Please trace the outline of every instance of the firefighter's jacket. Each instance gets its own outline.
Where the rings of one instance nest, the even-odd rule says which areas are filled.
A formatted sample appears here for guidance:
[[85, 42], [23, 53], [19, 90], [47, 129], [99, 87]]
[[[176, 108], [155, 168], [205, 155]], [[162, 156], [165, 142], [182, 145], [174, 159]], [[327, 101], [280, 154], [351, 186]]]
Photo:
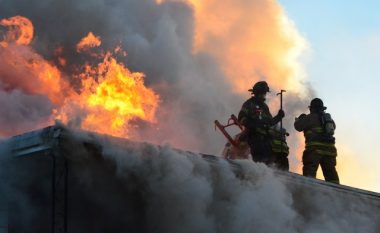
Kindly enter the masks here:
[[294, 126], [297, 131], [304, 131], [305, 141], [305, 150], [313, 151], [319, 154], [323, 155], [336, 156], [337, 152], [335, 146], [335, 138], [331, 135], [327, 135], [322, 124], [321, 115], [323, 113], [315, 113], [313, 112], [307, 115], [302, 113], [295, 121]]
[[283, 154], [287, 156], [289, 153], [289, 148], [286, 142], [286, 133], [285, 129], [282, 129], [282, 131], [275, 129], [272, 127], [269, 131], [270, 136], [271, 134], [272, 142], [271, 140], [272, 152], [274, 153]]
[[270, 127], [278, 123], [282, 119], [277, 115], [276, 117], [272, 117], [268, 107], [265, 102], [258, 99], [258, 98], [254, 96], [249, 99], [243, 104], [238, 116], [239, 122], [247, 128], [250, 134], [257, 135], [265, 135], [270, 136], [268, 131]]

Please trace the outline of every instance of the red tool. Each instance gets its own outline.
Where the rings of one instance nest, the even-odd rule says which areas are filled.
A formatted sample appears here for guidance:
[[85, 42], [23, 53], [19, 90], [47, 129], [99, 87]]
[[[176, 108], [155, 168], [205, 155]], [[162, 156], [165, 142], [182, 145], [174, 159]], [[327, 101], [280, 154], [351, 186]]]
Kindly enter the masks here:
[[225, 128], [229, 127], [230, 126], [235, 125], [239, 127], [242, 131], [244, 129], [242, 125], [239, 122], [237, 118], [234, 114], [232, 114], [228, 121], [226, 125], [222, 125], [218, 120], [213, 121], [215, 122], [215, 129], [218, 128], [228, 140], [232, 145], [237, 147], [239, 144], [237, 141], [232, 138], [226, 130]]

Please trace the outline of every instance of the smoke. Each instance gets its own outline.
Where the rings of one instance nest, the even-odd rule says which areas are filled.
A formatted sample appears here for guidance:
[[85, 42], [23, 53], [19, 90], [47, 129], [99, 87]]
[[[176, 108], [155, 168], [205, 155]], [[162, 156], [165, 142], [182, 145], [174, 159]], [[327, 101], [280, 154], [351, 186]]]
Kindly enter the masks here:
[[[359, 195], [342, 192], [295, 177], [278, 174], [264, 165], [246, 161], [236, 161], [234, 166], [223, 160], [206, 161], [196, 154], [175, 150], [167, 146], [157, 146], [145, 143], [137, 143], [113, 138], [65, 130], [61, 136], [59, 153], [65, 156], [69, 163], [68, 210], [68, 222], [69, 232], [164, 232], [168, 233], [205, 232], [227, 233], [232, 232], [358, 232], [376, 232], [380, 229], [378, 215], [379, 201], [368, 197], [364, 198]], [[49, 203], [40, 200], [50, 200], [50, 178], [42, 179], [45, 175], [51, 175], [51, 161], [49, 156], [29, 155], [27, 159], [20, 159], [11, 166], [25, 169], [8, 169], [6, 175], [13, 185], [12, 189], [5, 189], [15, 202], [13, 208], [23, 206], [13, 212], [19, 227], [31, 225], [36, 229], [43, 230], [50, 227], [48, 219], [49, 213], [44, 208], [49, 209]], [[24, 219], [35, 222], [18, 221]], [[59, 162], [56, 169], [63, 165]], [[5, 168], [2, 162], [0, 168]], [[23, 211], [18, 216], [17, 211]], [[0, 186], [5, 187], [3, 181]]]
[[[146, 143], [140, 143], [64, 129], [59, 138], [59, 149], [54, 150], [57, 162], [55, 170], [60, 171], [63, 165], [61, 154], [68, 160], [68, 232], [164, 232], [168, 233], [213, 232], [225, 233], [236, 232], [329, 232], [333, 233], [348, 232], [376, 232], [380, 230], [378, 211], [380, 204], [378, 199], [334, 189], [297, 177], [276, 173], [265, 165], [247, 160], [236, 160], [233, 165], [224, 160], [205, 160], [202, 155], [175, 150], [168, 146], [158, 146]], [[49, 153], [31, 154], [17, 158], [11, 155], [14, 144], [0, 141], [0, 200], [4, 205], [0, 207], [0, 211], [8, 211], [8, 227], [14, 231], [45, 232], [51, 229], [52, 158]], [[57, 182], [56, 189], [63, 193], [60, 187]], [[59, 213], [61, 207], [58, 203], [56, 207]]]
[[[137, 128], [130, 130], [130, 138], [162, 144], [169, 143], [175, 147], [219, 155], [226, 139], [214, 129], [213, 123], [216, 118], [224, 123], [231, 114], [237, 114], [245, 98], [250, 98], [247, 90], [257, 81], [263, 79], [268, 81], [273, 94], [282, 87], [288, 90], [284, 97], [287, 116], [284, 124], [291, 133], [289, 140], [292, 149], [300, 146], [300, 137], [293, 129], [293, 117], [310, 101], [305, 99], [311, 91], [303, 82], [305, 76], [298, 59], [308, 45], [298, 33], [277, 2], [257, 0], [248, 1], [164, 1], [142, 0], [64, 1], [52, 1], [32, 2], [25, 0], [2, 0], [0, 19], [20, 14], [30, 19], [35, 27], [35, 38], [32, 43], [33, 48], [45, 58], [56, 62], [64, 73], [63, 77], [76, 87], [78, 80], [73, 77], [78, 65], [83, 63], [89, 57], [77, 56], [76, 51], [76, 43], [90, 31], [102, 38], [102, 48], [106, 50], [113, 48], [117, 44], [121, 44], [128, 54], [127, 58], [121, 58], [130, 70], [146, 73], [145, 83], [161, 96], [161, 102], [156, 114], [157, 124], [136, 121]], [[275, 115], [279, 107], [278, 100], [274, 95], [269, 98], [272, 112]], [[54, 53], [57, 48], [62, 48], [61, 56], [65, 58], [65, 66], [61, 67]], [[298, 166], [299, 161], [292, 150], [290, 158], [295, 158], [292, 167]]]
[[59, 70], [34, 51], [31, 47], [14, 43], [4, 44], [0, 40], [0, 57], [2, 61], [0, 64], [0, 107], [2, 111], [0, 118], [0, 134], [4, 136], [10, 136], [51, 124], [51, 116], [55, 107], [63, 102], [64, 96], [69, 94], [64, 92], [66, 84], [61, 78], [61, 74]]
[[0, 123], [1, 127], [0, 131], [3, 135], [10, 136], [23, 133], [26, 131], [30, 131], [35, 129], [36, 127], [40, 127], [47, 126], [47, 122], [49, 122], [53, 107], [52, 104], [46, 96], [40, 95], [28, 95], [24, 93], [19, 90], [15, 90], [8, 92], [0, 90], [0, 105], [2, 112], [0, 115]]
[[[77, 86], [73, 74], [79, 64], [83, 64], [86, 58], [76, 56], [76, 43], [90, 31], [102, 38], [102, 47], [107, 50], [120, 43], [129, 55], [122, 61], [133, 71], [140, 71], [146, 73], [146, 85], [153, 88], [161, 97], [162, 101], [157, 113], [158, 122], [153, 124], [138, 121], [139, 128], [134, 130], [132, 138], [161, 144], [168, 143], [176, 147], [215, 154], [221, 150], [225, 140], [219, 132], [215, 132], [212, 124], [215, 119], [224, 120], [232, 113], [237, 114], [244, 99], [250, 96], [246, 91], [258, 80], [264, 79], [268, 81], [272, 91], [269, 98], [273, 114], [279, 107], [275, 94], [281, 87], [289, 91], [284, 95], [286, 116], [285, 126], [292, 135], [288, 143], [295, 149], [301, 142], [292, 125], [294, 117], [306, 108], [313, 90], [302, 82], [304, 75], [297, 59], [307, 46], [276, 1], [162, 1], [142, 0], [56, 1], [0, 0], [0, 19], [20, 14], [30, 19], [35, 27], [35, 37], [31, 45], [33, 49], [21, 46], [16, 47], [26, 56], [16, 59], [28, 62], [35, 60], [53, 60], [60, 67], [54, 52], [58, 47], [63, 48], [61, 56], [65, 58], [67, 63], [62, 69], [63, 74], [54, 75], [67, 80], [73, 86]], [[127, 225], [136, 220], [134, 227], [151, 232], [238, 232], [376, 232], [378, 228], [375, 211], [368, 210], [364, 201], [314, 189], [310, 192], [293, 188], [286, 182], [279, 180], [269, 169], [249, 161], [241, 162], [245, 179], [239, 180], [224, 161], [214, 168], [197, 157], [186, 157], [169, 147], [160, 148], [149, 145], [144, 145], [131, 150], [116, 150], [103, 141], [104, 151], [95, 162], [86, 150], [70, 154], [77, 177], [86, 189], [84, 200], [95, 206], [83, 225], [88, 224], [104, 217], [104, 228], [123, 223]], [[1, 135], [8, 135], [39, 127], [47, 122], [56, 105], [65, 99], [61, 87], [65, 84], [51, 85], [49, 90], [41, 90], [36, 74], [28, 70], [14, 69], [6, 58], [0, 65], [0, 106], [3, 112], [0, 117]], [[140, 204], [146, 207], [138, 211], [138, 217], [130, 217], [134, 213], [129, 207]], [[30, 197], [22, 197], [28, 199], [19, 205], [25, 210], [32, 206]], [[299, 161], [291, 151], [290, 158], [294, 170]], [[13, 51], [0, 47], [0, 54], [9, 54]], [[78, 202], [75, 210], [79, 210], [82, 203]], [[29, 180], [25, 173], [20, 179]], [[55, 66], [46, 66], [54, 70]]]

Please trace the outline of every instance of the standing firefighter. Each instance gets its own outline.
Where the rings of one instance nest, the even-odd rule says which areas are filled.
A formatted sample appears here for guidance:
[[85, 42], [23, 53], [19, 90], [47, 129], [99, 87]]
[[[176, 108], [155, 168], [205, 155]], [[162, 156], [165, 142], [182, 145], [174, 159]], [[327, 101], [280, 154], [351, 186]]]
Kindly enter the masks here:
[[309, 108], [310, 110], [310, 114], [301, 114], [295, 121], [294, 125], [296, 130], [304, 132], [305, 140], [305, 149], [303, 153], [303, 175], [315, 178], [318, 167], [321, 166], [325, 180], [331, 182], [339, 184], [339, 178], [335, 167], [336, 165], [336, 161], [337, 151], [335, 145], [334, 131], [336, 127], [335, 123], [329, 114], [325, 112], [326, 108], [321, 99], [316, 98], [311, 101]]
[[254, 95], [243, 104], [238, 116], [238, 120], [245, 128], [245, 133], [241, 136], [248, 142], [250, 149], [253, 161], [266, 163], [267, 165], [273, 162], [272, 151], [272, 139], [268, 129], [278, 123], [285, 115], [283, 110], [279, 110], [278, 114], [273, 118], [266, 103], [265, 102], [266, 98], [266, 94], [269, 90], [268, 84], [264, 81], [260, 81], [255, 84], [252, 89], [248, 90]]

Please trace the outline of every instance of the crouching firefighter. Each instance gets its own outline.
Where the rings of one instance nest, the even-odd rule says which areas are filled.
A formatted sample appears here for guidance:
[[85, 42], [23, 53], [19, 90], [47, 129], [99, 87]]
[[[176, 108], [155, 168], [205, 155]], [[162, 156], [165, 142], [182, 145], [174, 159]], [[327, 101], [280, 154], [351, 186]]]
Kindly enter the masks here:
[[297, 131], [304, 131], [305, 141], [305, 149], [303, 153], [303, 175], [315, 178], [318, 167], [321, 166], [324, 177], [326, 181], [339, 184], [339, 178], [335, 167], [336, 163], [337, 151], [335, 145], [334, 131], [336, 126], [330, 114], [325, 112], [326, 108], [321, 99], [316, 98], [311, 101], [309, 108], [310, 110], [310, 114], [301, 114], [295, 121], [294, 126]]
[[289, 148], [286, 142], [286, 136], [288, 136], [289, 135], [284, 128], [281, 128], [277, 125], [276, 125], [271, 128], [270, 128], [269, 132], [272, 138], [271, 144], [272, 152], [272, 159], [275, 166], [277, 168], [281, 170], [288, 171], [289, 169], [289, 162], [288, 160]]
[[276, 125], [285, 115], [284, 111], [280, 109], [277, 115], [273, 118], [272, 116], [266, 103], [265, 104], [266, 95], [269, 90], [268, 84], [264, 81], [259, 81], [249, 91], [254, 95], [243, 104], [238, 116], [238, 120], [245, 128], [244, 134], [240, 136], [241, 140], [245, 140], [249, 145], [253, 161], [258, 162], [262, 162], [268, 165], [273, 163], [272, 150], [272, 139], [269, 130], [270, 127]]

